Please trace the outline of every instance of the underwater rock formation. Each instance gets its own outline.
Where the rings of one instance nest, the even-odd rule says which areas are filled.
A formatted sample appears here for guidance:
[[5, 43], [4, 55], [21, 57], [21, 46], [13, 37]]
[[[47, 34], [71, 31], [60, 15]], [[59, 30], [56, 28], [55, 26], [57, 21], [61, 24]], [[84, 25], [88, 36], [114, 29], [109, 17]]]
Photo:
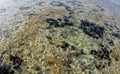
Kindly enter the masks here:
[[113, 33], [112, 35], [115, 37], [120, 39], [120, 33]]
[[11, 69], [9, 66], [3, 65], [5, 66], [0, 66], [0, 74], [14, 74], [14, 71], [12, 70]]
[[19, 57], [18, 56], [14, 56], [10, 55], [10, 61], [12, 61], [14, 63], [12, 64], [16, 66], [12, 67], [15, 69], [19, 69], [21, 64], [22, 64], [23, 60]]
[[[110, 56], [112, 52], [112, 50], [108, 49], [106, 46], [103, 45], [100, 45], [100, 49], [99, 50], [92, 50], [90, 52], [91, 55], [93, 55], [96, 59], [98, 59], [99, 63], [95, 62], [95, 66], [97, 69], [102, 69], [102, 68], [105, 68], [106, 66], [111, 66], [112, 63], [112, 61]], [[104, 63], [106, 63], [105, 65]], [[106, 65], [106, 64], [108, 64]], [[106, 61], [105, 61], [106, 60]]]
[[81, 20], [81, 27], [80, 27], [83, 31], [83, 32], [91, 37], [96, 38], [96, 39], [103, 38], [105, 32], [105, 28], [100, 26], [98, 26], [94, 23], [90, 22], [87, 20]]
[[60, 26], [59, 25], [58, 21], [50, 18], [45, 20], [47, 21], [45, 22], [49, 23], [49, 26], [53, 27], [52, 26], [56, 27]]
[[46, 19], [46, 21], [49, 25], [49, 27], [60, 27], [69, 26], [73, 26], [73, 24], [70, 20], [69, 22], [69, 17], [65, 17], [61, 18], [56, 19], [58, 20], [50, 18]]

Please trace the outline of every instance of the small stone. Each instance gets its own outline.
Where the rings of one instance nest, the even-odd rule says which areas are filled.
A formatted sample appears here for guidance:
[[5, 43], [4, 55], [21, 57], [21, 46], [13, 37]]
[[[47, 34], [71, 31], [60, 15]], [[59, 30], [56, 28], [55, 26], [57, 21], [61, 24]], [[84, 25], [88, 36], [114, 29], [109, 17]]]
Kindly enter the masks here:
[[62, 25], [65, 26], [73, 26], [73, 23], [71, 22], [66, 22], [62, 23], [61, 27]]

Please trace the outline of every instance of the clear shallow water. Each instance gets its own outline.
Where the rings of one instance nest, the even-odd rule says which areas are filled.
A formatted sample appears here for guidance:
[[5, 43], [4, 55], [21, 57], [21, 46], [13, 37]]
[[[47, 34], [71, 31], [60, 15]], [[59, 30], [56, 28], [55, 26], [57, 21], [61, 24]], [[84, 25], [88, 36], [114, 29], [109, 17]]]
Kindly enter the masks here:
[[120, 5], [120, 0], [109, 0], [118, 5]]
[[[58, 1], [59, 0], [55, 0], [59, 2], [52, 2], [52, 4], [47, 1], [47, 4], [43, 4], [43, 7], [41, 10], [41, 0], [1, 0], [1, 14], [0, 19], [1, 21], [0, 26], [3, 30], [2, 31], [6, 34], [9, 32], [7, 27], [14, 26], [9, 30], [13, 32], [16, 25], [21, 25], [22, 21], [25, 26], [27, 23], [24, 24], [27, 21], [31, 23], [31, 24], [27, 29], [26, 28], [24, 33], [20, 31], [20, 36], [19, 33], [16, 37], [16, 38], [17, 39], [13, 38], [13, 42], [10, 42], [10, 47], [11, 45], [12, 51], [9, 53], [16, 54], [15, 52], [21, 53], [21, 52], [26, 54], [27, 51], [28, 55], [28, 56], [24, 55], [21, 55], [17, 56], [17, 61], [19, 58], [20, 62], [22, 58], [25, 62], [29, 62], [26, 65], [22, 66], [23, 70], [27, 70], [23, 68], [29, 65], [29, 71], [33, 71], [32, 74], [35, 74], [32, 67], [39, 69], [36, 71], [41, 72], [41, 69], [42, 69], [44, 73], [44, 67], [42, 67], [40, 65], [42, 61], [38, 61], [38, 57], [39, 58], [41, 58], [39, 60], [43, 60], [45, 56], [45, 61], [42, 62], [45, 63], [53, 62], [53, 65], [47, 66], [52, 70], [54, 66], [54, 62], [57, 66], [58, 64], [58, 69], [64, 67], [64, 63], [61, 63], [59, 67], [59, 62], [61, 62], [61, 59], [68, 59], [72, 57], [72, 63], [71, 62], [69, 66], [69, 60], [68, 62], [64, 61], [75, 73], [70, 73], [72, 74], [76, 74], [77, 72], [81, 72], [84, 68], [84, 66], [87, 71], [91, 68], [91, 73], [93, 70], [93, 68], [98, 68], [94, 66], [95, 62], [99, 62], [97, 59], [100, 58], [102, 59], [101, 56], [108, 56], [108, 58], [105, 57], [105, 60], [109, 62], [109, 56], [111, 54], [104, 55], [106, 51], [111, 50], [107, 48], [110, 42], [110, 45], [118, 45], [118, 39], [113, 37], [110, 33], [114, 33], [113, 35], [119, 38], [119, 33], [117, 33], [118, 30], [116, 24], [111, 25], [109, 17], [105, 18], [104, 13], [110, 15], [111, 12], [105, 8], [106, 7], [101, 4], [100, 6], [100, 2], [105, 0], [95, 1], [99, 4], [93, 3], [93, 4], [88, 0], [73, 0], [73, 2], [67, 3], [67, 1], [65, 4], [64, 0]], [[103, 38], [104, 30], [105, 32], [104, 27], [108, 29], [106, 35], [106, 36], [102, 41], [96, 38]], [[88, 21], [86, 20], [85, 22], [90, 25], [87, 25], [83, 26], [84, 22], [81, 26], [80, 21], [81, 20], [85, 21], [83, 20], [88, 19]], [[48, 30], [46, 25], [44, 30], [43, 28], [40, 24], [44, 25], [45, 21], [47, 25], [48, 23], [49, 30]], [[98, 54], [97, 58], [94, 58], [94, 51]], [[17, 46], [15, 47], [14, 48], [14, 44], [21, 46], [16, 50]], [[106, 19], [108, 24], [108, 26], [106, 23], [106, 26], [103, 24]], [[49, 4], [53, 5], [50, 7], [44, 7], [45, 6]], [[106, 3], [103, 2], [105, 6], [106, 5], [113, 5], [111, 4], [107, 4], [107, 0]], [[63, 10], [65, 9], [72, 14], [65, 13], [67, 12]], [[30, 72], [29, 73], [22, 71], [24, 73], [19, 73], [22, 74], [29, 74]], [[70, 16], [68, 16], [68, 17], [64, 15], [60, 15], [63, 13]], [[95, 69], [93, 74], [98, 74]], [[59, 54], [57, 57], [52, 54]], [[39, 22], [38, 19], [41, 19], [42, 22]], [[99, 53], [101, 54], [102, 51], [104, 53], [100, 56]], [[39, 51], [43, 51], [48, 53], [44, 53]], [[53, 56], [52, 58], [48, 58], [49, 56]], [[14, 55], [9, 57], [14, 58]], [[5, 58], [6, 61], [10, 61], [9, 60]], [[100, 62], [104, 62], [103, 60], [100, 60]], [[41, 67], [40, 69], [36, 66], [39, 66]], [[2, 25], [6, 30], [1, 27]], [[93, 21], [95, 23], [93, 23], [89, 21]], [[110, 49], [111, 48], [113, 46], [109, 46]], [[112, 9], [112, 7], [107, 8], [110, 9], [108, 8]], [[52, 16], [54, 15], [59, 15], [57, 16]], [[37, 46], [38, 48], [33, 48]], [[35, 50], [37, 51], [33, 52], [31, 52]], [[25, 44], [24, 43], [29, 45], [23, 45]], [[99, 25], [96, 23], [100, 23]], [[59, 48], [61, 49], [59, 52]], [[100, 51], [96, 51], [96, 50], [100, 50]], [[29, 59], [30, 57], [30, 61], [28, 61]], [[56, 73], [54, 74], [58, 74], [60, 73]], [[67, 73], [63, 73], [61, 74], [65, 74]], [[113, 9], [115, 9], [114, 6]], [[48, 20], [48, 22], [47, 21], [44, 20]], [[105, 52], [103, 50], [104, 48]], [[62, 13], [60, 12], [63, 11]], [[45, 13], [47, 14], [42, 14]], [[34, 23], [35, 20], [35, 25]], [[91, 25], [93, 26], [88, 26]], [[45, 50], [40, 50], [43, 49]], [[65, 57], [68, 56], [67, 58]], [[50, 60], [52, 59], [53, 61]], [[65, 67], [66, 69], [66, 64]]]

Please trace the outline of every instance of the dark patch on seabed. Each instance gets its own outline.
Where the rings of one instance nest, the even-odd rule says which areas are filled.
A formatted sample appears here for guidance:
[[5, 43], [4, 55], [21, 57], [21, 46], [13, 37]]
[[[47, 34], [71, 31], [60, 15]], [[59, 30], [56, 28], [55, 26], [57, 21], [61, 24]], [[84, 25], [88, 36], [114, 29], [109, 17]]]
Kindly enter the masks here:
[[[120, 32], [118, 27], [114, 25], [109, 26], [109, 24], [106, 24], [102, 26], [98, 24], [95, 23], [97, 22], [91, 22], [88, 20], [81, 19], [83, 20], [78, 19], [79, 22], [78, 22], [76, 27], [76, 20], [75, 23], [73, 17], [74, 19], [75, 10], [70, 7], [72, 6], [67, 5], [63, 2], [57, 1], [53, 1], [49, 4], [56, 7], [63, 7], [69, 12], [69, 16], [65, 16], [55, 18], [49, 17], [48, 17], [45, 19], [44, 20], [45, 23], [47, 23], [47, 27], [44, 28], [46, 29], [38, 29], [41, 31], [40, 34], [41, 36], [43, 32], [43, 34], [46, 39], [47, 37], [48, 44], [48, 46], [51, 45], [52, 51], [55, 51], [54, 53], [56, 54], [56, 50], [58, 54], [59, 53], [60, 57], [63, 55], [62, 57], [66, 57], [67, 59], [71, 59], [70, 60], [66, 62], [62, 61], [63, 65], [64, 66], [70, 69], [74, 69], [72, 67], [72, 65], [78, 65], [79, 67], [80, 68], [75, 67], [75, 69], [81, 69], [81, 72], [83, 72], [89, 69], [90, 70], [92, 71], [94, 68], [100, 71], [101, 70], [105, 69], [104, 68], [112, 66], [113, 62], [114, 62], [113, 59], [115, 59], [115, 61], [119, 61], [119, 57], [111, 57], [111, 56], [114, 52], [115, 51], [111, 48], [112, 46], [114, 47], [116, 46], [115, 41], [116, 39], [120, 39]], [[11, 62], [11, 65], [5, 64], [1, 64], [1, 58], [0, 61], [0, 74], [14, 74], [16, 70], [17, 71], [20, 72], [24, 66], [22, 64], [26, 61], [22, 61], [25, 59], [17, 55], [10, 54], [10, 56], [8, 53], [8, 59], [7, 60]], [[66, 1], [70, 4], [76, 6], [80, 6], [84, 7], [80, 1]], [[100, 11], [105, 12], [105, 10], [103, 7], [97, 6], [99, 8], [97, 9], [92, 8], [94, 9], [92, 11], [98, 12]], [[23, 10], [27, 10], [31, 8], [30, 6], [20, 6], [19, 9], [20, 10], [25, 11]], [[38, 63], [37, 64], [38, 66], [35, 69], [35, 71], [40, 71], [39, 74], [42, 74], [42, 69], [44, 69], [40, 66], [39, 66], [41, 63], [38, 65]], [[39, 7], [42, 6], [46, 2], [38, 2], [34, 4]], [[27, 45], [27, 43], [21, 42], [17, 45], [22, 46]], [[87, 58], [87, 65], [85, 64], [86, 62], [82, 62], [82, 59], [83, 58], [86, 60], [86, 56]], [[4, 36], [8, 36], [8, 31], [3, 31], [3, 33], [6, 35]], [[0, 13], [1, 13], [7, 10], [5, 9], [0, 9]], [[54, 63], [54, 61], [52, 62], [47, 59], [49, 63], [49, 64]], [[109, 35], [112, 37], [110, 38], [108, 38], [104, 36]], [[110, 31], [111, 32], [106, 34], [106, 33], [109, 28]], [[89, 57], [88, 56], [92, 56], [91, 60], [88, 60]], [[8, 49], [12, 49], [13, 48], [11, 44], [11, 47], [8, 47]], [[36, 34], [35, 32], [34, 35], [39, 35], [36, 30]], [[86, 48], [88, 52], [87, 53], [84, 49], [85, 46]], [[81, 10], [81, 13], [85, 13], [85, 12]], [[59, 50], [62, 51], [62, 54], [60, 53], [59, 52]], [[36, 15], [33, 13], [29, 14], [32, 15]], [[31, 38], [33, 33], [31, 33], [30, 36]], [[48, 30], [51, 30], [48, 32], [44, 32]], [[44, 53], [43, 49], [41, 53], [44, 54], [43, 51]], [[53, 48], [54, 47], [57, 49], [53, 50]], [[1, 31], [0, 33], [2, 34], [2, 30], [0, 30]], [[50, 33], [49, 34], [46, 35], [46, 33]], [[56, 37], [56, 32], [58, 36]], [[85, 45], [84, 44], [83, 42], [86, 42]], [[60, 31], [60, 36], [59, 33], [59, 29]], [[39, 56], [41, 54], [39, 53], [38, 53]], [[32, 39], [30, 42], [34, 39], [30, 38]], [[13, 52], [15, 51], [17, 50], [13, 50]], [[5, 55], [5, 52], [4, 54], [1, 55]], [[34, 55], [35, 57], [37, 54]], [[78, 17], [82, 18], [79, 16], [78, 16]], [[100, 40], [104, 39], [103, 40], [103, 41]], [[95, 40], [96, 42], [96, 43], [94, 42]], [[32, 45], [32, 44], [33, 43], [29, 44]], [[45, 46], [42, 47], [45, 48]], [[63, 54], [65, 53], [65, 56]], [[2, 59], [4, 59], [3, 56]], [[32, 59], [33, 61], [34, 59], [34, 58]], [[53, 35], [54, 32], [54, 37]], [[27, 39], [26, 36], [25, 38]], [[34, 41], [33, 44], [34, 46]], [[41, 44], [43, 43], [38, 43]], [[103, 44], [106, 43], [108, 44]], [[45, 44], [46, 45], [47, 47], [47, 44]], [[27, 50], [30, 51], [29, 49]], [[29, 52], [32, 53], [34, 52]], [[88, 62], [90, 61], [91, 63]], [[77, 70], [72, 70], [75, 71]], [[115, 29], [115, 33], [114, 31]], [[24, 38], [23, 40], [25, 40]], [[58, 38], [58, 42], [57, 40]], [[97, 43], [98, 41], [98, 45]], [[29, 47], [29, 45], [27, 46]], [[81, 46], [83, 45], [83, 47]], [[87, 48], [88, 46], [89, 48]], [[90, 48], [90, 50], [88, 49]], [[10, 50], [6, 50], [8, 51]], [[24, 52], [23, 50], [22, 52]], [[46, 52], [45, 54], [47, 54]], [[83, 56], [82, 58], [81, 57], [82, 56]], [[40, 57], [39, 59], [41, 59]], [[36, 58], [35, 60], [36, 62]], [[37, 60], [38, 62], [38, 58]], [[92, 69], [90, 69], [91, 67]], [[50, 37], [49, 35], [50, 34]], [[61, 39], [62, 38], [64, 39]], [[112, 39], [113, 38], [115, 39]], [[62, 40], [59, 40], [60, 39]], [[77, 40], [78, 39], [80, 40]], [[92, 47], [93, 46], [95, 47]], [[76, 60], [73, 60], [74, 59]], [[79, 63], [76, 63], [77, 62]], [[84, 57], [85, 56], [85, 58]]]
[[32, 8], [29, 6], [22, 6], [18, 9], [22, 10], [26, 10]]
[[68, 16], [64, 16], [63, 18], [59, 18], [55, 19], [50, 18], [46, 19], [46, 21], [49, 25], [49, 29], [51, 27], [62, 27], [69, 26], [73, 26], [73, 22], [70, 21], [70, 17]]
[[95, 23], [91, 22], [90, 22], [87, 20], [81, 20], [81, 26], [80, 27], [83, 31], [83, 32], [91, 37], [96, 38], [96, 39], [103, 38], [105, 32], [105, 28], [97, 25]]
[[[6, 64], [2, 65], [1, 63], [0, 67], [0, 74], [14, 74], [15, 71], [13, 70], [20, 70], [20, 67], [23, 61], [20, 57], [16, 56], [14, 56], [10, 55], [9, 57], [10, 59], [8, 60], [12, 61], [13, 65], [13, 66], [8, 65]], [[1, 59], [2, 61], [2, 58]]]
[[99, 62], [96, 62], [95, 60], [95, 66], [97, 69], [101, 69], [106, 67], [106, 65], [104, 64], [104, 60], [106, 60], [105, 64], [106, 62], [107, 66], [111, 66], [112, 62], [112, 61], [110, 56], [112, 52], [113, 51], [108, 48], [108, 47], [101, 44], [100, 47], [100, 49], [98, 50], [91, 50], [90, 53], [91, 54], [97, 59], [99, 59]]
[[113, 36], [120, 39], [120, 32], [118, 33], [112, 33]]
[[16, 65], [12, 68], [16, 69], [19, 69], [21, 64], [22, 64], [23, 60], [19, 57], [18, 56], [14, 56], [10, 55], [9, 58], [10, 56], [10, 61], [14, 62], [13, 63], [13, 65]]
[[14, 74], [14, 70], [11, 70], [10, 66], [4, 65], [2, 66], [0, 66], [0, 74]]

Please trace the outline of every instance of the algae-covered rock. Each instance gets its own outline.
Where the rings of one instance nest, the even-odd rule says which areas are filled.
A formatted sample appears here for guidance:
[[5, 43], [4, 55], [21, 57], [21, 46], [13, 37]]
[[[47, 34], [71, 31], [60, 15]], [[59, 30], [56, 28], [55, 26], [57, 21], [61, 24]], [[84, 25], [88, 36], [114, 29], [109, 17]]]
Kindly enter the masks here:
[[105, 32], [105, 28], [103, 27], [98, 26], [94, 23], [90, 22], [86, 20], [81, 20], [81, 28], [83, 29], [83, 33], [84, 32], [90, 36], [97, 39], [99, 38], [103, 38]]

